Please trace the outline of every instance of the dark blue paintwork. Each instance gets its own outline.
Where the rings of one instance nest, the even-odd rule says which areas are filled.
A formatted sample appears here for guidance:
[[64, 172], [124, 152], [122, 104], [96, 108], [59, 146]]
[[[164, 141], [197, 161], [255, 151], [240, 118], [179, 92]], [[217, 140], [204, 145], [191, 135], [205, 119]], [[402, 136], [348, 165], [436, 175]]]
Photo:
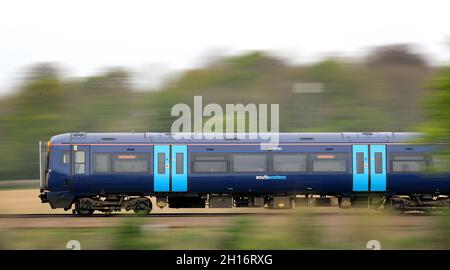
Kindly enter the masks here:
[[[447, 173], [437, 173], [429, 172], [421, 174], [401, 173], [391, 173], [391, 162], [388, 162], [387, 167], [388, 167], [387, 180], [387, 188], [388, 192], [392, 192], [400, 194], [423, 193], [431, 193], [438, 192], [444, 194], [450, 194], [450, 175]], [[439, 150], [439, 146], [435, 145], [412, 145], [404, 144], [402, 145], [388, 145], [386, 152], [389, 161], [391, 153], [421, 153], [430, 154]]]
[[[443, 194], [450, 194], [450, 174], [418, 174], [390, 173], [390, 159], [391, 153], [408, 152], [428, 153], [439, 150], [437, 145], [406, 144], [418, 138], [421, 134], [384, 132], [386, 133], [281, 133], [279, 149], [272, 151], [277, 153], [300, 152], [313, 153], [317, 152], [344, 153], [348, 155], [348, 170], [344, 173], [283, 173], [284, 179], [256, 179], [257, 173], [236, 174], [232, 173], [216, 174], [194, 174], [190, 167], [192, 153], [207, 152], [237, 153], [242, 152], [269, 152], [260, 148], [260, 143], [268, 141], [256, 139], [213, 140], [193, 139], [174, 140], [170, 134], [158, 133], [79, 133], [56, 135], [51, 140], [51, 151], [50, 156], [47, 192], [53, 197], [60, 193], [76, 197], [105, 194], [154, 195], [154, 145], [187, 145], [188, 156], [186, 172], [188, 172], [187, 193], [227, 193], [272, 194], [283, 193], [294, 194], [303, 193], [326, 194], [353, 194], [353, 173], [352, 144], [386, 144], [387, 170], [387, 179], [386, 192], [390, 194], [401, 194], [439, 192]], [[111, 173], [105, 174], [93, 173], [91, 160], [93, 152], [122, 153], [146, 153], [150, 155], [149, 173], [133, 173], [123, 174]], [[68, 151], [75, 146], [86, 151], [86, 174], [74, 176], [72, 165], [62, 163], [63, 151]], [[280, 175], [280, 173], [267, 173], [267, 175]]]
[[[255, 175], [263, 175], [266, 173], [254, 173], [238, 174], [232, 173], [209, 175], [211, 174], [194, 174], [189, 167], [189, 173], [188, 190], [194, 192], [214, 192], [221, 193], [229, 192], [250, 193], [263, 193], [310, 192], [315, 191], [319, 193], [324, 190], [324, 184], [330, 193], [337, 193], [351, 190], [352, 182], [352, 175], [350, 170], [346, 173], [335, 173], [331, 174], [321, 173], [305, 173], [301, 174], [295, 173], [270, 173], [267, 175], [282, 175], [287, 177], [287, 179], [268, 180], [260, 180], [256, 179]], [[350, 160], [351, 145], [281, 145], [282, 150], [275, 151], [278, 153], [292, 153], [296, 152], [313, 153], [317, 152], [340, 153], [347, 153]], [[229, 146], [223, 145], [219, 146], [203, 145], [193, 145], [189, 146], [189, 153], [213, 152], [220, 153], [237, 153], [242, 152], [246, 153], [259, 152], [268, 152], [260, 150], [260, 146], [257, 144], [252, 146], [246, 145], [236, 146], [238, 145]], [[325, 150], [328, 148], [333, 148], [333, 150]]]
[[[121, 173], [94, 173], [92, 169], [89, 175], [86, 176], [86, 181], [90, 181], [90, 192], [98, 194], [102, 193], [109, 194], [117, 194], [126, 193], [139, 195], [142, 194], [149, 194], [149, 187], [153, 187], [153, 174], [149, 173], [148, 174], [138, 173], [129, 174]], [[91, 157], [93, 152], [102, 153], [145, 153], [149, 154], [153, 152], [153, 146], [139, 146], [133, 145], [132, 147], [123, 145], [113, 146], [101, 146], [98, 145], [90, 147]], [[150, 160], [149, 169], [151, 169], [152, 165]]]

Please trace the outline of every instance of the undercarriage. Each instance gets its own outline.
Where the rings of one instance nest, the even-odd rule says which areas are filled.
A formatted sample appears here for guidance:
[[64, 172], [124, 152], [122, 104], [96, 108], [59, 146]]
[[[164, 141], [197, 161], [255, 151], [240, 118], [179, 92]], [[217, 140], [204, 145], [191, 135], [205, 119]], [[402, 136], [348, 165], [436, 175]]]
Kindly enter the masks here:
[[410, 211], [423, 211], [427, 212], [437, 208], [446, 208], [450, 207], [450, 198], [447, 196], [432, 195], [420, 194], [414, 194], [407, 196], [395, 196], [390, 199], [390, 205], [393, 213], [402, 213]]
[[141, 215], [146, 215], [150, 213], [152, 209], [152, 203], [150, 199], [146, 197], [112, 196], [106, 197], [82, 198], [76, 199], [75, 204], [75, 208], [73, 212], [83, 216], [91, 215], [95, 211], [100, 211], [106, 214], [110, 214], [113, 212], [118, 212], [123, 209], [127, 211], [133, 210], [136, 214]]
[[[287, 209], [295, 207], [318, 207], [337, 206], [341, 208], [355, 208], [389, 209], [394, 213], [402, 213], [412, 211], [430, 212], [433, 209], [450, 207], [450, 197], [441, 195], [431, 194], [416, 194], [387, 196], [384, 194], [360, 194], [356, 197], [350, 196], [345, 197], [338, 194], [332, 195], [316, 195], [308, 194], [304, 195], [286, 194], [259, 195], [239, 194], [235, 195], [229, 194], [194, 194], [183, 196], [178, 195], [172, 196], [165, 194], [156, 195], [156, 206], [162, 208], [166, 207], [175, 208], [228, 208], [251, 207], [263, 207], [273, 209]], [[107, 196], [84, 197], [80, 197], [73, 199], [74, 205], [73, 213], [85, 216], [91, 215], [96, 211], [102, 212], [107, 215], [123, 210], [128, 211], [132, 210], [139, 215], [149, 215], [153, 207], [153, 204], [149, 197], [141, 196], [117, 195], [105, 195]], [[58, 202], [63, 201], [64, 209], [67, 210], [71, 209], [70, 196], [65, 202], [63, 195], [59, 201], [51, 201], [52, 207], [56, 208]], [[41, 194], [41, 198], [44, 202], [48, 202], [48, 197]]]

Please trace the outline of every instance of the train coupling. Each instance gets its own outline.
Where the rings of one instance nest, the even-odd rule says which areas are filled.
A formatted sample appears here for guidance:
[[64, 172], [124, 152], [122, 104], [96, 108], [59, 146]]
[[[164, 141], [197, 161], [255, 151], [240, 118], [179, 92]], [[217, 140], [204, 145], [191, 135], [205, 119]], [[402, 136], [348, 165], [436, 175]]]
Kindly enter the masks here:
[[39, 196], [39, 199], [40, 197], [42, 203], [48, 203], [47, 193], [45, 192], [41, 192]]

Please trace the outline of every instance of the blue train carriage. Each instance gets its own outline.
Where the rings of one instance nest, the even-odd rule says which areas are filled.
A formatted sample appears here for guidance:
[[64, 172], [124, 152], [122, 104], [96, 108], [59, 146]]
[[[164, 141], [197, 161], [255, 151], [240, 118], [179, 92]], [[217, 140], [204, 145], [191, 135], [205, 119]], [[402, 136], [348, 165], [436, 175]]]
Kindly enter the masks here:
[[153, 206], [150, 196], [156, 197], [157, 207], [186, 208], [251, 207], [288, 208], [314, 202], [329, 202], [331, 197], [342, 207], [348, 207], [358, 201], [378, 203], [382, 206], [391, 204], [396, 211], [426, 208], [432, 206], [450, 206], [450, 179], [447, 164], [443, 164], [446, 169], [437, 171], [432, 169], [442, 165], [439, 158], [440, 145], [416, 143], [421, 134], [384, 132], [380, 133], [280, 133], [278, 146], [273, 147], [260, 139], [250, 139], [250, 133], [243, 139], [236, 135], [230, 139], [174, 139], [171, 134], [161, 133], [70, 133], [53, 136], [49, 143], [40, 143], [40, 197], [43, 203], [49, 203], [52, 208], [73, 209], [74, 214], [91, 215], [95, 210], [110, 213], [114, 211], [132, 210], [139, 214], [149, 214]]

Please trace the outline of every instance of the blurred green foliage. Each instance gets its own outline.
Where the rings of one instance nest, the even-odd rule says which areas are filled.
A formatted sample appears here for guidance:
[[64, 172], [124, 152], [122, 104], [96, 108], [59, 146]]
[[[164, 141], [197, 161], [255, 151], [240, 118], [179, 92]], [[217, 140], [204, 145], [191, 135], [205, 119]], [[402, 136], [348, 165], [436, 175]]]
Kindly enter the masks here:
[[154, 249], [170, 249], [181, 250], [204, 249], [235, 250], [243, 249], [247, 250], [302, 249], [353, 249], [362, 250], [367, 249], [368, 240], [377, 240], [381, 245], [381, 249], [450, 249], [450, 235], [448, 229], [450, 225], [450, 214], [447, 210], [426, 215], [418, 214], [393, 215], [375, 211], [370, 211], [334, 214], [329, 212], [321, 212], [314, 208], [308, 209], [297, 209], [290, 215], [271, 218], [267, 216], [256, 216], [234, 217], [217, 226], [165, 226], [160, 223], [156, 224], [152, 217], [140, 218], [129, 217], [125, 218], [118, 218], [118, 222], [110, 227], [58, 228], [6, 228], [0, 229], [0, 249], [66, 249], [66, 245], [69, 240], [78, 240], [81, 244], [81, 249], [117, 249], [121, 250]]
[[[433, 77], [428, 82], [429, 94], [425, 100], [424, 105], [426, 109], [426, 115], [428, 120], [423, 125], [423, 130], [425, 130], [428, 135], [426, 139], [430, 139], [439, 142], [450, 142], [450, 66], [437, 68]], [[443, 153], [447, 164], [450, 164], [450, 152], [449, 145], [446, 145], [446, 151]]]
[[238, 249], [239, 247], [243, 247], [246, 243], [253, 244], [248, 241], [249, 236], [253, 233], [257, 225], [252, 223], [252, 220], [248, 218], [238, 218], [229, 226], [225, 228], [225, 232], [223, 236], [220, 240], [218, 244], [219, 249], [224, 250], [229, 250]]
[[[280, 132], [323, 131], [413, 131], [427, 123], [434, 139], [448, 141], [449, 115], [448, 105], [450, 73], [448, 68], [436, 68], [430, 66], [407, 46], [388, 46], [375, 49], [365, 57], [358, 59], [328, 58], [313, 64], [293, 65], [278, 57], [258, 51], [235, 56], [219, 58], [202, 67], [185, 71], [174, 77], [157, 91], [139, 92], [133, 90], [130, 81], [130, 75], [126, 69], [112, 68], [93, 76], [78, 78], [65, 78], [57, 65], [39, 64], [28, 70], [21, 86], [12, 95], [0, 98], [0, 179], [23, 179], [38, 178], [38, 159], [37, 144], [39, 140], [47, 140], [55, 134], [80, 131], [93, 132], [124, 132], [135, 131], [168, 132], [175, 118], [170, 115], [172, 106], [178, 103], [193, 105], [193, 96], [203, 95], [203, 104], [216, 103], [224, 106], [228, 103], [280, 104]], [[295, 94], [292, 87], [296, 83], [322, 83], [324, 92], [315, 94]]]
[[111, 233], [112, 245], [112, 249], [118, 250], [135, 249], [157, 249], [162, 247], [159, 239], [153, 236], [155, 230], [147, 230], [146, 234], [141, 227], [145, 225], [142, 219], [130, 219], [115, 228]]

